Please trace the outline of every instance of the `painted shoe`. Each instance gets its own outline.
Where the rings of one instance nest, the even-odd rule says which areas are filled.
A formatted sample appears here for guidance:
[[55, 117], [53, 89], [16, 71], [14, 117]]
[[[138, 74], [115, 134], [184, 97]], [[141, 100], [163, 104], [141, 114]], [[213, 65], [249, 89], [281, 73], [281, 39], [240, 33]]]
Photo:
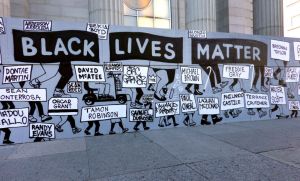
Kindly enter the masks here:
[[125, 133], [129, 131], [129, 129], [127, 128], [123, 128], [125, 129], [121, 132]]
[[74, 127], [76, 128], [72, 128], [73, 135], [74, 134], [76, 134], [81, 132], [81, 128], [80, 128]]
[[94, 136], [102, 136], [103, 134], [99, 132], [95, 132]]
[[221, 122], [223, 118], [221, 117], [215, 117], [212, 119], [213, 125], [214, 125], [219, 122]]
[[207, 119], [201, 119], [201, 125], [211, 125], [211, 122], [207, 121]]
[[220, 83], [221, 88], [224, 88], [228, 85], [229, 81], [224, 81]]
[[48, 115], [42, 115], [41, 117], [41, 121], [44, 122], [48, 121], [52, 119], [52, 117]]
[[34, 115], [29, 115], [28, 117], [29, 121], [33, 123], [37, 122], [37, 119], [32, 116]]
[[217, 87], [213, 87], [212, 89], [213, 93], [214, 94], [218, 93], [222, 91], [222, 89]]
[[3, 144], [14, 144], [14, 142], [9, 140], [3, 140]]
[[91, 134], [88, 130], [84, 130], [84, 133], [87, 135], [91, 135]]

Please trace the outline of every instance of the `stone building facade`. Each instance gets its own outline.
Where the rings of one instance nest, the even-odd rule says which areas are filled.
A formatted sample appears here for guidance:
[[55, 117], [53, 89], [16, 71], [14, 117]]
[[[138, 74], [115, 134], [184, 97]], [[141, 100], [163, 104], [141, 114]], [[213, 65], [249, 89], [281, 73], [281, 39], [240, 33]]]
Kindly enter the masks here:
[[[171, 14], [171, 24], [170, 28], [175, 29], [195, 29], [206, 30], [212, 32], [229, 32], [251, 34], [282, 36], [284, 35], [283, 24], [283, 0], [169, 0], [169, 7]], [[84, 21], [100, 23], [105, 23], [117, 25], [124, 25], [124, 4], [123, 0], [0, 0], [0, 16], [6, 16], [39, 19], [54, 20], [73, 21], [77, 22]]]

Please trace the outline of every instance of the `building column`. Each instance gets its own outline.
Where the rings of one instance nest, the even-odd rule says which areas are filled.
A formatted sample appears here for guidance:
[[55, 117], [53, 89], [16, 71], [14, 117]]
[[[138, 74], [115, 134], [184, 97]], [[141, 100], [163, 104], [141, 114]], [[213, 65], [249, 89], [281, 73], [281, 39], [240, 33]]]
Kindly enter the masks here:
[[11, 16], [13, 17], [28, 18], [29, 16], [29, 1], [27, 0], [10, 0], [11, 12]]
[[186, 0], [186, 29], [204, 30], [212, 32], [216, 32], [216, 0]]
[[170, 1], [171, 7], [171, 14], [172, 20], [171, 18], [172, 24], [172, 29], [185, 29], [185, 2], [182, 0], [172, 0]]
[[121, 0], [89, 0], [89, 21], [95, 23], [109, 24], [118, 25], [122, 25], [123, 23], [123, 1]]
[[10, 0], [0, 0], [0, 16], [10, 16]]
[[283, 27], [283, 0], [253, 0], [253, 13], [254, 21], [253, 25], [254, 34], [264, 35], [277, 36], [283, 36], [284, 32]]

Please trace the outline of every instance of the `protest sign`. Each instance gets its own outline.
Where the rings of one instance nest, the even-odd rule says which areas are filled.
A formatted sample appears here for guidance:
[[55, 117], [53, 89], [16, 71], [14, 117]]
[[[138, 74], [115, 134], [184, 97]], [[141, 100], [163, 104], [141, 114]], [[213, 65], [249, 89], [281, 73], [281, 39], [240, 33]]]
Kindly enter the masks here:
[[71, 81], [69, 83], [68, 81], [67, 88], [67, 93], [76, 93], [81, 94], [82, 92], [82, 84], [81, 82]]
[[103, 24], [91, 23], [87, 23], [87, 28], [85, 29], [89, 32], [91, 32], [97, 34], [99, 39], [107, 39], [108, 32], [109, 26], [108, 24]]
[[105, 82], [105, 76], [103, 68], [103, 66], [75, 66], [75, 69], [77, 81], [86, 82]]
[[289, 103], [289, 110], [293, 111], [291, 110], [298, 110], [296, 111], [300, 110], [300, 101], [288, 101]]
[[202, 84], [201, 68], [200, 70], [200, 68], [186, 67], [181, 67], [182, 83], [193, 84]]
[[245, 98], [246, 108], [268, 108], [270, 107], [269, 103], [269, 99], [267, 94], [257, 94], [245, 93]]
[[271, 58], [278, 60], [289, 61], [290, 57], [290, 47], [288, 42], [273, 40], [271, 40]]
[[250, 66], [242, 65], [223, 65], [223, 77], [226, 78], [230, 78], [245, 79], [249, 79]]
[[0, 110], [0, 129], [5, 128], [13, 128], [24, 127], [28, 126], [28, 108], [23, 108], [21, 109], [10, 109]]
[[130, 114], [129, 121], [132, 122], [141, 121], [148, 122], [152, 122], [153, 120], [153, 109], [130, 109]]
[[32, 138], [50, 138], [54, 139], [55, 137], [55, 124], [43, 123], [32, 123], [34, 124], [29, 124], [29, 137]]
[[4, 84], [7, 83], [22, 82], [27, 81], [31, 79], [31, 74], [32, 66], [30, 65], [22, 65], [18, 66], [4, 66], [3, 73], [3, 82]]
[[78, 111], [78, 99], [76, 98], [56, 98], [54, 97], [49, 100], [48, 109], [48, 114], [51, 115], [77, 115]]
[[156, 103], [155, 106], [155, 117], [161, 117], [166, 116], [179, 114], [179, 101], [166, 101], [168, 102], [164, 102]]
[[264, 67], [264, 77], [271, 78], [273, 78], [273, 72], [274, 72], [273, 68], [269, 67]]
[[242, 92], [235, 92], [233, 93], [226, 93], [222, 94], [221, 103], [221, 110], [228, 110], [232, 109], [243, 108], [244, 106], [244, 93]]
[[197, 110], [195, 98], [196, 97], [192, 94], [184, 94], [180, 95], [180, 97], [181, 109], [183, 113], [194, 112]]
[[126, 118], [127, 116], [127, 109], [126, 105], [105, 105], [101, 106], [85, 107], [82, 108], [81, 121], [84, 122], [88, 121], [105, 120], [119, 118]]
[[0, 101], [8, 101], [21, 102], [40, 101], [47, 101], [47, 98], [46, 89], [17, 89], [8, 88], [4, 89], [0, 89]]
[[294, 50], [295, 60], [300, 60], [300, 42], [294, 42]]
[[52, 29], [52, 21], [32, 20], [24, 20], [23, 23], [23, 30], [26, 31], [51, 31]]
[[157, 83], [157, 76], [155, 75], [149, 75], [148, 78], [148, 82], [149, 84], [153, 84]]
[[3, 34], [5, 34], [5, 29], [4, 22], [2, 17], [0, 17], [0, 35]]
[[123, 68], [122, 63], [114, 62], [116, 63], [105, 63], [105, 64], [104, 68], [106, 72], [122, 72], [123, 70]]
[[270, 85], [270, 96], [271, 104], [286, 104], [286, 99], [284, 87], [280, 86], [276, 86]]
[[286, 82], [299, 82], [299, 78], [300, 68], [298, 67], [290, 67], [286, 68], [286, 75], [285, 73], [286, 77]]
[[220, 109], [219, 102], [218, 98], [212, 98], [204, 97], [200, 97], [199, 99], [198, 97], [199, 113], [201, 115], [211, 115], [220, 114]]
[[123, 87], [130, 88], [137, 88], [146, 87], [147, 83], [148, 73], [148, 67], [134, 66], [124, 66], [123, 79]]
[[207, 36], [207, 32], [202, 30], [188, 30], [188, 37], [191, 38], [206, 38]]

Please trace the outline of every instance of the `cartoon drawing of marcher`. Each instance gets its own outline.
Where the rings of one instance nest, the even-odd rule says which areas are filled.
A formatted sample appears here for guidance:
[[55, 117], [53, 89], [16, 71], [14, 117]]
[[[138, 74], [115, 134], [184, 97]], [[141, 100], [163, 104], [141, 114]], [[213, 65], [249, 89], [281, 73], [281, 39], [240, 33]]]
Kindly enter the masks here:
[[98, 121], [88, 121], [88, 126], [84, 131], [84, 132], [86, 135], [90, 135], [92, 134], [88, 131], [93, 127], [93, 123], [95, 125], [95, 129], [94, 136], [99, 136], [103, 135], [103, 134], [99, 132], [100, 126], [100, 122]]
[[[73, 71], [72, 66], [70, 61], [62, 61], [64, 62], [60, 62], [59, 65], [57, 72], [53, 75], [52, 74], [54, 73], [48, 73], [45, 71], [46, 72], [42, 75], [32, 80], [30, 83], [33, 87], [38, 86], [39, 86], [43, 83], [53, 78], [59, 73], [61, 76], [55, 88], [53, 95], [53, 97], [68, 97], [69, 95], [64, 92], [64, 89], [66, 85], [72, 77], [73, 75]], [[43, 67], [42, 63], [41, 66]]]
[[261, 89], [259, 89], [263, 92], [268, 92], [268, 88], [265, 87], [265, 79], [264, 72], [265, 66], [263, 66], [253, 65], [254, 69], [255, 70], [252, 70], [253, 75], [254, 73], [254, 78], [252, 84], [251, 91], [256, 92], [258, 92], [259, 91], [256, 86], [260, 75], [261, 78], [260, 81]]
[[140, 130], [139, 129], [138, 127], [142, 122], [143, 129], [145, 130], [149, 130], [150, 128], [149, 126], [148, 128], [145, 121], [137, 121], [133, 129], [136, 131]]
[[229, 118], [231, 115], [233, 119], [234, 118], [238, 117], [242, 112], [242, 110], [240, 109], [228, 109], [230, 110], [225, 110], [224, 112], [224, 116], [227, 118]]
[[111, 121], [111, 126], [109, 134], [116, 134], [116, 132], [114, 130], [115, 125], [117, 122], [120, 128], [121, 128], [123, 133], [126, 133], [129, 129], [128, 128], [124, 128], [123, 123], [121, 118], [117, 118], [119, 119], [113, 119], [109, 120]]
[[271, 117], [273, 112], [277, 112], [275, 111], [280, 110], [280, 113], [275, 116], [279, 119], [283, 118], [287, 118], [290, 116], [285, 114], [284, 114], [282, 109], [277, 105], [279, 104], [275, 104], [273, 108], [269, 110], [269, 115], [271, 119]]
[[[257, 110], [259, 117], [260, 118], [261, 118], [267, 115], [267, 112], [265, 111], [261, 108], [257, 108], [256, 110]], [[256, 114], [255, 113], [253, 109], [254, 108], [249, 108], [247, 112], [247, 114], [252, 116]]]
[[[212, 123], [208, 121], [208, 116], [209, 115], [205, 114], [203, 116], [202, 114], [201, 123], [199, 124], [204, 125], [209, 125]], [[212, 116], [211, 114], [212, 121], [214, 125], [219, 122], [221, 122], [223, 118], [222, 117], [218, 117], [218, 115], [214, 114]]]
[[[198, 95], [203, 95], [203, 94], [199, 89], [199, 85], [198, 84], [187, 84], [187, 86], [185, 88], [186, 91], [191, 94]], [[193, 92], [189, 89], [194, 85], [194, 92]]]
[[[70, 125], [72, 130], [73, 134], [76, 134], [81, 132], [81, 128], [78, 128], [76, 125], [74, 117], [72, 115], [68, 115], [66, 120], [64, 122], [62, 120], [62, 117], [61, 120], [55, 127], [55, 129], [59, 132], [63, 132], [62, 126], [67, 122], [69, 122]], [[61, 121], [62, 122], [64, 123], [61, 124]]]
[[[137, 131], [140, 129], [138, 127], [141, 123], [142, 125], [144, 130], [148, 130], [151, 128], [147, 127], [147, 122], [145, 121], [136, 121], [136, 123], [133, 128], [136, 132]], [[152, 109], [152, 106], [153, 98], [144, 98], [143, 101], [144, 104], [143, 104], [145, 108]], [[150, 120], [151, 121], [154, 119]]]
[[292, 118], [294, 118], [292, 117], [297, 118], [298, 114], [298, 110], [292, 110], [291, 113], [290, 117]]
[[[206, 73], [207, 74], [210, 81], [211, 87], [214, 94], [218, 93], [222, 91], [222, 88], [225, 88], [228, 84], [230, 82], [226, 81], [222, 81], [221, 78], [220, 71], [218, 65], [219, 64], [213, 64], [209, 66], [208, 66], [205, 64], [199, 64]], [[207, 83], [206, 83], [204, 88], [204, 92], [206, 89]], [[218, 83], [220, 86], [219, 88], [217, 85]], [[215, 79], [216, 77], [216, 81]]]
[[[4, 134], [3, 144], [13, 144], [14, 142], [10, 140], [10, 136], [11, 132], [9, 128], [4, 128], [0, 129], [0, 130], [4, 132], [5, 136]], [[15, 108], [14, 104], [10, 101], [1, 101], [3, 111], [5, 109], [13, 109]]]
[[165, 127], [166, 125], [166, 127], [171, 125], [171, 124], [166, 117], [167, 116], [162, 116], [164, 117], [160, 117], [159, 123], [158, 126], [161, 127]]
[[237, 83], [240, 83], [240, 87], [241, 91], [246, 92], [246, 91], [241, 84], [243, 84], [238, 80], [240, 79], [234, 78], [232, 83], [230, 84], [229, 89], [232, 91], [234, 91], [234, 88]]
[[163, 95], [166, 95], [168, 92], [168, 87], [173, 81], [174, 83], [176, 69], [163, 69], [153, 68], [153, 71], [156, 73], [158, 81], [157, 80], [157, 85], [156, 89], [154, 93], [154, 98], [160, 101], [165, 101], [167, 98]]
[[156, 75], [153, 70], [153, 69], [149, 67], [148, 76], [148, 85], [149, 83], [147, 90], [150, 91], [155, 91], [155, 84], [157, 83], [157, 79]]
[[[42, 103], [39, 101], [30, 101], [28, 102], [30, 107], [29, 112], [29, 118], [28, 116], [29, 121], [33, 123], [38, 121], [37, 120], [34, 116], [33, 116], [37, 106], [38, 109], [39, 117], [41, 118], [41, 122], [45, 122], [51, 120], [52, 118], [51, 116], [47, 115], [44, 114], [44, 111]], [[30, 84], [36, 89], [39, 89], [41, 85], [40, 83], [34, 85]], [[25, 82], [20, 82], [21, 89], [22, 88], [23, 88], [25, 84]]]
[[197, 109], [196, 105], [195, 96], [192, 94], [186, 94], [184, 95], [180, 95], [181, 112], [184, 113], [185, 117], [183, 121], [184, 125], [189, 126], [195, 126], [196, 124], [197, 123], [193, 120], [194, 114]]

